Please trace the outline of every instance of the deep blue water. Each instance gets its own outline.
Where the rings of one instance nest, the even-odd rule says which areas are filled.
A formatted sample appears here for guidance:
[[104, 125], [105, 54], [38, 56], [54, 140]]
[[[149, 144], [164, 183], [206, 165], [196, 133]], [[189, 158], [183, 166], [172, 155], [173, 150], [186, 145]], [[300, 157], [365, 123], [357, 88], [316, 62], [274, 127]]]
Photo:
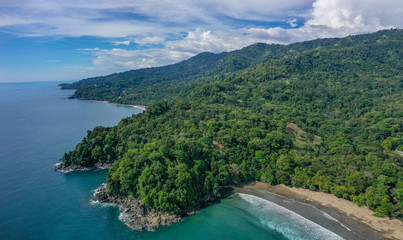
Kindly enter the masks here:
[[76, 238], [87, 239], [98, 237], [105, 238], [109, 236], [130, 234], [120, 222], [114, 220], [117, 213], [114, 209], [106, 209], [102, 210], [89, 204], [89, 198], [92, 190], [105, 181], [105, 171], [92, 172], [88, 173], [82, 172], [64, 174], [53, 171], [53, 166], [66, 151], [72, 150], [75, 146], [86, 134], [87, 130], [99, 125], [110, 126], [116, 125], [121, 118], [141, 112], [141, 110], [130, 107], [66, 99], [73, 91], [61, 91], [55, 82], [45, 82], [43, 83], [24, 83], [0, 84], [0, 239], [72, 239]]
[[[86, 134], [87, 130], [99, 125], [110, 126], [117, 124], [120, 119], [142, 111], [131, 107], [67, 99], [73, 92], [59, 89], [55, 82], [44, 82], [42, 83], [18, 83], [0, 84], [0, 239], [212, 239], [339, 239], [337, 235], [328, 230], [326, 224], [321, 226], [272, 202], [246, 194], [236, 194], [220, 203], [207, 208], [197, 215], [185, 218], [184, 222], [159, 229], [155, 232], [133, 232], [118, 220], [119, 210], [115, 207], [103, 207], [90, 203], [93, 192], [101, 183], [105, 182], [105, 170], [82, 172], [60, 173], [53, 170], [54, 165], [65, 152], [73, 149]], [[336, 224], [328, 219], [330, 226]], [[298, 202], [291, 205], [298, 207]], [[323, 222], [323, 217], [316, 222]]]

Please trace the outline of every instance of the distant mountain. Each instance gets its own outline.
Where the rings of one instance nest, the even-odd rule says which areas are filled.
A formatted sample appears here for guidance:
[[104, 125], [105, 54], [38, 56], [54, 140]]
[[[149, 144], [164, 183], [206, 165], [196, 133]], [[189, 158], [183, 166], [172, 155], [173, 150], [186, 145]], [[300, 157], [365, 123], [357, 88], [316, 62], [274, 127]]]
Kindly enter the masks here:
[[398, 30], [385, 30], [370, 34], [360, 35], [343, 38], [320, 39], [287, 45], [269, 44], [257, 43], [239, 50], [217, 54], [205, 52], [197, 55], [187, 60], [174, 64], [161, 67], [148, 68], [117, 73], [106, 76], [97, 77], [85, 79], [71, 84], [61, 84], [62, 89], [78, 89], [72, 97], [73, 98], [92, 100], [102, 100], [127, 104], [139, 104], [148, 105], [154, 102], [172, 99], [184, 86], [201, 78], [238, 71], [274, 59], [280, 59], [284, 57], [295, 57], [302, 53], [313, 50], [336, 49], [364, 44], [369, 44], [389, 40], [400, 39], [402, 36], [402, 31]]

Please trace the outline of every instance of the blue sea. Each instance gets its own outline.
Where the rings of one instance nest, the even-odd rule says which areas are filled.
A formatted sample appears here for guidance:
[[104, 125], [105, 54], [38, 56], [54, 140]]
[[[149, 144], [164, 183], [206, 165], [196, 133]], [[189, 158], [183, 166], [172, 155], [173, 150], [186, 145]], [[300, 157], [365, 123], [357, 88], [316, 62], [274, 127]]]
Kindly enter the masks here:
[[368, 229], [338, 213], [268, 193], [248, 192], [233, 194], [219, 203], [205, 209], [201, 213], [185, 218], [183, 222], [159, 229], [154, 232], [134, 232], [118, 220], [119, 210], [115, 207], [106, 207], [91, 203], [91, 198], [95, 189], [106, 180], [106, 170], [81, 171], [66, 173], [55, 172], [53, 168], [65, 152], [73, 150], [86, 134], [88, 130], [100, 125], [105, 126], [115, 126], [121, 119], [143, 111], [132, 107], [67, 99], [74, 91], [60, 89], [55, 82], [42, 82], [38, 83], [0, 83], [0, 239], [207, 239], [367, 239]]

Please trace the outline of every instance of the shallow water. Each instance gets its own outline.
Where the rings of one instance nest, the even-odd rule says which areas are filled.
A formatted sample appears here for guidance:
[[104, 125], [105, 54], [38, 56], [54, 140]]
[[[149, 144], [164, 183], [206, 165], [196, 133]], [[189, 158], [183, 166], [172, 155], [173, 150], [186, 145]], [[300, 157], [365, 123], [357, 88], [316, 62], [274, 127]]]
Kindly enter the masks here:
[[[380, 232], [373, 229], [367, 225], [353, 219], [333, 209], [307, 201], [297, 200], [292, 196], [283, 196], [270, 192], [258, 189], [244, 188], [238, 188], [235, 192], [239, 194], [241, 198], [250, 203], [247, 207], [249, 212], [255, 212], [261, 219], [265, 223], [270, 226], [276, 226], [276, 229], [291, 239], [327, 239], [338, 238], [333, 234], [337, 234], [340, 237], [346, 239], [360, 239], [364, 240], [375, 239], [385, 239]], [[288, 219], [283, 221], [282, 219]]]
[[87, 130], [99, 125], [110, 126], [116, 125], [121, 118], [142, 112], [141, 110], [130, 107], [67, 99], [73, 92], [59, 89], [54, 82], [45, 82], [41, 83], [24, 83], [0, 84], [0, 235], [0, 239], [325, 239], [340, 239], [337, 231], [341, 229], [318, 225], [321, 220], [333, 218], [325, 215], [309, 220], [286, 208], [275, 203], [247, 194], [237, 194], [205, 209], [197, 215], [185, 218], [183, 222], [159, 229], [155, 232], [133, 232], [118, 220], [119, 210], [115, 207], [103, 207], [89, 203], [94, 190], [105, 181], [106, 170], [83, 172], [60, 173], [53, 170], [53, 166], [66, 151], [72, 150], [85, 135]]

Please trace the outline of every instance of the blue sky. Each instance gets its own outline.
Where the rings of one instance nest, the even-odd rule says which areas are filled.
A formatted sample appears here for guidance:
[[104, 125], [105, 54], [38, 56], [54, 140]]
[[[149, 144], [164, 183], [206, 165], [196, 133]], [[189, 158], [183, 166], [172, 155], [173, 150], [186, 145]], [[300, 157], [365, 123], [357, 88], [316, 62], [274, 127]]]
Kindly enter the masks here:
[[159, 66], [174, 63], [188, 58], [203, 51], [218, 52], [235, 50], [257, 42], [288, 44], [294, 42], [327, 37], [341, 37], [349, 35], [376, 31], [384, 28], [403, 28], [403, 0], [288, 0], [284, 1], [272, 0], [202, 0], [149, 0], [145, 1], [115, 0], [77, 0], [73, 1], [57, 0], [1, 0], [0, 5], [0, 82], [49, 81], [68, 81], [146, 67]]

